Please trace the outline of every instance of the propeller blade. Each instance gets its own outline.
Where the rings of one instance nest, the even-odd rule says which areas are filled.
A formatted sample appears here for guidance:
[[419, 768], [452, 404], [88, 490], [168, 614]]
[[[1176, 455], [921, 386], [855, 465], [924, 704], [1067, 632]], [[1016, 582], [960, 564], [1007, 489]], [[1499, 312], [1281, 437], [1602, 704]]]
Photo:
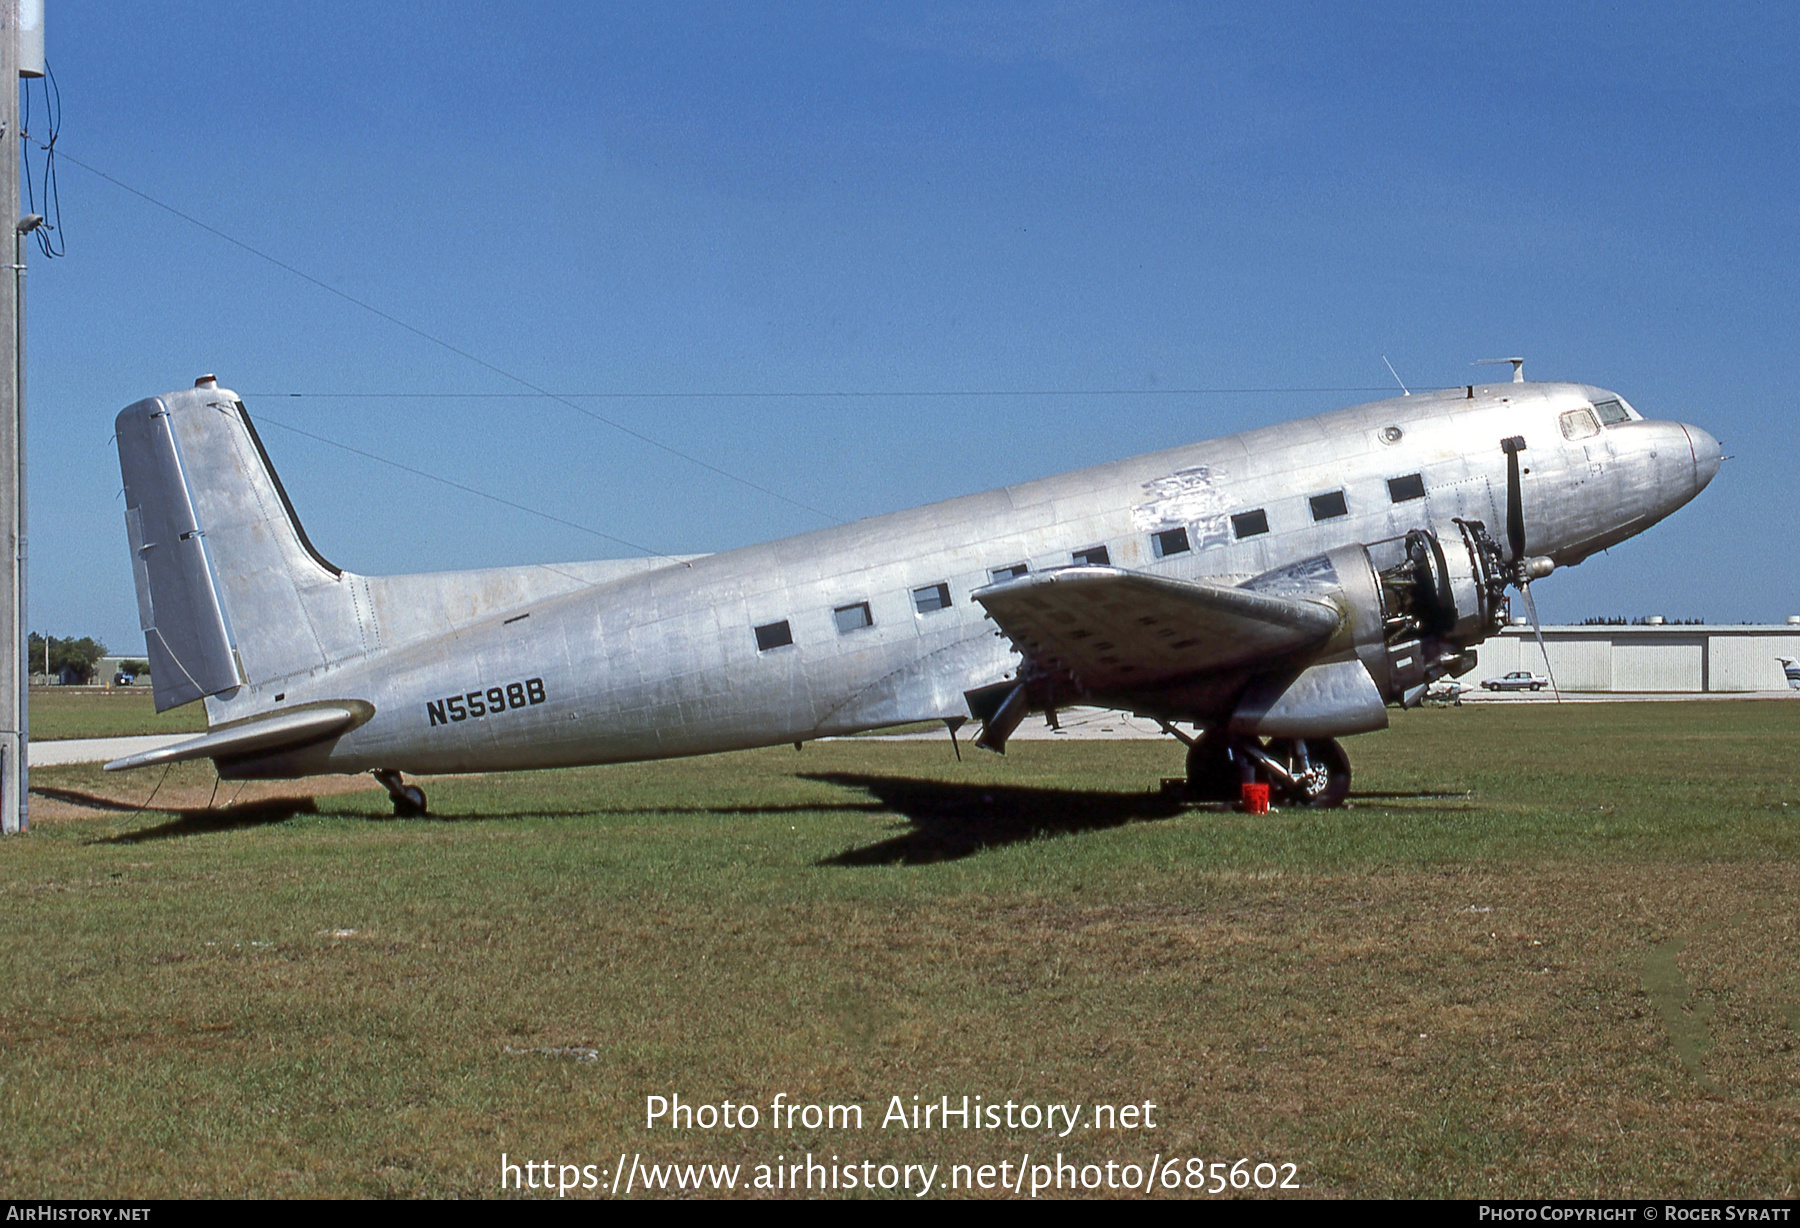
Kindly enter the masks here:
[[1528, 580], [1521, 579], [1519, 586], [1545, 663], [1546, 675], [1549, 679], [1553, 694], [1557, 703], [1561, 702], [1560, 691], [1555, 679], [1550, 663], [1538, 613]]
[[1502, 447], [1507, 456], [1507, 536], [1515, 565], [1521, 565], [1525, 556], [1526, 537], [1523, 511], [1519, 452], [1525, 449], [1525, 442], [1522, 436], [1515, 436], [1502, 440]]

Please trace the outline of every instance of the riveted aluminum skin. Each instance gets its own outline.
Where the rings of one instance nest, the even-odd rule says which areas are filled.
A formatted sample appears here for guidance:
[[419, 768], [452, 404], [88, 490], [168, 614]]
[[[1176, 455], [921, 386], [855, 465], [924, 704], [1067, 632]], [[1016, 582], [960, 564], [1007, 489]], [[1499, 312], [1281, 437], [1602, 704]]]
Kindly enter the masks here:
[[[1582, 384], [1499, 384], [1386, 400], [715, 555], [391, 577], [358, 576], [330, 565], [306, 538], [240, 401], [223, 388], [195, 388], [131, 406], [120, 415], [121, 462], [131, 487], [148, 415], [161, 405], [242, 676], [222, 677], [215, 644], [197, 649], [210, 724], [246, 721], [306, 704], [366, 702], [375, 715], [343, 733], [303, 746], [220, 761], [228, 776], [284, 776], [383, 768], [417, 772], [485, 771], [627, 761], [773, 745], [910, 721], [968, 717], [965, 693], [1018, 676], [1024, 661], [972, 594], [993, 584], [992, 572], [1024, 561], [1033, 573], [1071, 565], [1073, 552], [1103, 543], [1113, 568], [1228, 586], [1328, 553], [1345, 581], [1342, 629], [1314, 660], [1255, 662], [1154, 690], [1097, 697], [1113, 705], [1202, 723], [1226, 720], [1253, 684], [1338, 660], [1359, 665], [1323, 691], [1350, 697], [1357, 729], [1370, 727], [1364, 677], [1381, 699], [1388, 654], [1369, 626], [1375, 585], [1363, 544], [1398, 539], [1414, 528], [1434, 532], [1447, 549], [1463, 549], [1458, 520], [1482, 522], [1503, 539], [1507, 476], [1500, 440], [1520, 435], [1528, 551], [1567, 567], [1646, 528], [1695, 496], [1718, 470], [1718, 443], [1697, 427], [1631, 418], [1578, 441], [1565, 438], [1558, 417], [1615, 395]], [[833, 610], [867, 602], [870, 624], [842, 630]], [[763, 650], [754, 629], [786, 622], [791, 642]], [[164, 635], [162, 578], [153, 569], [144, 588]], [[1261, 511], [1268, 531], [1241, 536], [1232, 517]], [[941, 584], [950, 598], [941, 609], [915, 596]], [[191, 604], [196, 626], [206, 622], [204, 593]], [[169, 583], [198, 585], [191, 567]]]
[[152, 399], [135, 405], [118, 416], [118, 425], [127, 532], [156, 708], [159, 712], [235, 686], [241, 681], [234, 663], [222, 609], [205, 556], [203, 535], [182, 471], [170, 425], [171, 415], [160, 400]]

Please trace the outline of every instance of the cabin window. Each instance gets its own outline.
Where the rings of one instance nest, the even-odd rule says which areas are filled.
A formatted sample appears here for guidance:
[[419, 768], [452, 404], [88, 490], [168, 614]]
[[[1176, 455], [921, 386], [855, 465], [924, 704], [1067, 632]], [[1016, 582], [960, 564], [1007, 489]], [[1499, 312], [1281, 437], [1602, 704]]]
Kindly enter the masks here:
[[1391, 502], [1396, 504], [1417, 499], [1423, 498], [1425, 493], [1421, 474], [1412, 474], [1401, 477], [1389, 479], [1388, 486]]
[[1235, 538], [1240, 539], [1269, 533], [1269, 525], [1265, 508], [1232, 515], [1231, 521]]
[[1341, 517], [1347, 514], [1347, 508], [1345, 496], [1342, 489], [1312, 497], [1309, 500], [1314, 521], [1321, 521]]
[[1111, 561], [1107, 546], [1099, 545], [1074, 552], [1072, 556], [1074, 565], [1081, 566], [1109, 566]]
[[1560, 417], [1560, 429], [1565, 438], [1573, 441], [1591, 437], [1600, 433], [1600, 427], [1592, 412], [1586, 409], [1580, 409], [1563, 413]]
[[922, 615], [938, 611], [947, 608], [952, 604], [947, 583], [937, 583], [912, 590], [912, 597], [917, 612]]
[[990, 569], [990, 581], [994, 583], [1000, 583], [1019, 578], [1029, 573], [1029, 566], [1025, 563], [1021, 562], [1005, 566]]
[[874, 625], [871, 610], [867, 601], [834, 608], [834, 618], [838, 632], [843, 635]]
[[1630, 421], [1631, 417], [1630, 413], [1617, 399], [1609, 399], [1595, 403], [1594, 407], [1598, 414], [1602, 423], [1612, 425]]
[[777, 648], [794, 644], [788, 620], [773, 623], [759, 626], [754, 629], [759, 651], [765, 652]]
[[1152, 542], [1156, 557], [1163, 558], [1190, 551], [1191, 547], [1187, 529], [1182, 526], [1152, 535]]

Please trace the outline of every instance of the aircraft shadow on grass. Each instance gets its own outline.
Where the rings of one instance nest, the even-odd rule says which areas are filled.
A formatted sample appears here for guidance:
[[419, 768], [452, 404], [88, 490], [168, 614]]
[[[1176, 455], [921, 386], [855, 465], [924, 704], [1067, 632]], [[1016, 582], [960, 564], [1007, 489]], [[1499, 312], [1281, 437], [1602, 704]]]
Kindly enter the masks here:
[[672, 814], [691, 813], [748, 815], [814, 813], [826, 809], [880, 812], [890, 809], [882, 801], [726, 806], [549, 809], [541, 806], [520, 810], [437, 811], [411, 819], [380, 813], [369, 814], [356, 810], [320, 810], [315, 797], [274, 798], [202, 807], [177, 807], [133, 802], [79, 790], [35, 785], [31, 790], [34, 795], [90, 810], [126, 816], [150, 814], [175, 816], [159, 824], [93, 840], [96, 844], [125, 844], [230, 831], [280, 823], [300, 815], [328, 815], [364, 818], [372, 822], [439, 823], [498, 821], [529, 818], [590, 817], [595, 814]]
[[[840, 866], [923, 864], [960, 859], [988, 849], [1039, 838], [1101, 830], [1136, 822], [1161, 820], [1196, 810], [1223, 812], [1234, 809], [1222, 803], [1193, 802], [1173, 793], [1083, 791], [968, 784], [934, 780], [833, 773], [803, 776], [807, 779], [865, 791], [877, 798], [877, 803], [833, 808], [899, 812], [913, 825], [912, 830], [870, 846], [848, 850], [818, 864]], [[1467, 800], [1468, 793], [1420, 790], [1358, 792], [1352, 796], [1373, 801], [1397, 799], [1440, 801]]]
[[912, 824], [912, 830], [870, 846], [854, 849], [823, 860], [820, 865], [859, 866], [932, 863], [963, 858], [988, 849], [1044, 837], [1107, 829], [1135, 822], [1167, 819], [1195, 806], [1170, 795], [1140, 791], [1102, 792], [956, 783], [936, 780], [833, 773], [802, 778], [865, 791], [877, 798], [882, 809], [898, 812]]
[[[960, 859], [988, 849], [1044, 837], [1102, 830], [1136, 822], [1166, 819], [1190, 809], [1226, 809], [1220, 804], [1193, 803], [1170, 793], [1085, 791], [958, 783], [927, 779], [830, 773], [804, 775], [800, 778], [865, 792], [874, 800], [725, 806], [604, 808], [609, 814], [790, 814], [828, 810], [873, 813], [898, 812], [912, 824], [912, 830], [871, 846], [848, 850], [819, 864], [842, 866], [923, 864]], [[47, 799], [113, 814], [157, 813], [174, 815], [163, 823], [98, 839], [92, 843], [123, 844], [222, 832], [277, 824], [297, 816], [322, 814], [314, 797], [269, 798], [209, 807], [154, 807], [72, 789], [34, 786], [30, 792]], [[378, 822], [479, 822], [534, 817], [578, 817], [596, 812], [588, 809], [556, 811], [540, 808], [506, 812], [436, 813], [410, 820], [345, 811]], [[1409, 791], [1359, 792], [1355, 796], [1366, 799], [1467, 800], [1468, 793]]]
[[400, 819], [388, 814], [368, 814], [358, 811], [321, 811], [314, 796], [259, 799], [220, 806], [176, 807], [128, 802], [78, 790], [49, 787], [33, 787], [31, 793], [48, 799], [99, 811], [128, 816], [141, 813], [174, 816], [160, 824], [96, 839], [90, 843], [127, 845], [146, 841], [225, 832], [281, 823], [301, 815], [335, 814], [339, 817], [359, 817], [378, 822], [434, 822], [491, 821], [518, 818], [584, 814], [588, 811], [552, 811], [541, 808], [515, 812], [496, 812], [431, 814], [420, 819]]
[[315, 798], [309, 797], [262, 799], [220, 807], [151, 807], [76, 790], [33, 786], [31, 793], [48, 799], [91, 809], [129, 816], [141, 813], [170, 814], [174, 817], [160, 824], [93, 840], [94, 844], [132, 844], [144, 841], [227, 831], [280, 823], [297, 815], [318, 813]]
[[660, 815], [744, 815], [748, 816], [810, 814], [828, 811], [836, 812], [849, 811], [884, 813], [890, 808], [879, 801], [861, 802], [815, 802], [768, 804], [735, 804], [668, 806], [651, 805], [630, 807], [604, 806], [585, 813], [602, 814], [610, 816]]

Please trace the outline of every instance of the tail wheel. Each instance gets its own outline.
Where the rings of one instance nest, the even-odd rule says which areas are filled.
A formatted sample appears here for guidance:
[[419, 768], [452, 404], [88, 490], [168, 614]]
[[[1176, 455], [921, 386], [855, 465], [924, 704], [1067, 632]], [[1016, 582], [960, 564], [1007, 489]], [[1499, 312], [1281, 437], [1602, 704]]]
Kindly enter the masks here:
[[370, 774], [387, 789], [397, 817], [408, 818], [421, 817], [427, 814], [426, 798], [422, 790], [416, 786], [406, 784], [400, 772], [393, 769], [376, 769]]
[[1295, 785], [1276, 786], [1283, 803], [1321, 809], [1340, 808], [1347, 800], [1351, 779], [1349, 760], [1335, 738], [1298, 740], [1277, 739], [1270, 742], [1266, 752], [1286, 769], [1295, 780]]

